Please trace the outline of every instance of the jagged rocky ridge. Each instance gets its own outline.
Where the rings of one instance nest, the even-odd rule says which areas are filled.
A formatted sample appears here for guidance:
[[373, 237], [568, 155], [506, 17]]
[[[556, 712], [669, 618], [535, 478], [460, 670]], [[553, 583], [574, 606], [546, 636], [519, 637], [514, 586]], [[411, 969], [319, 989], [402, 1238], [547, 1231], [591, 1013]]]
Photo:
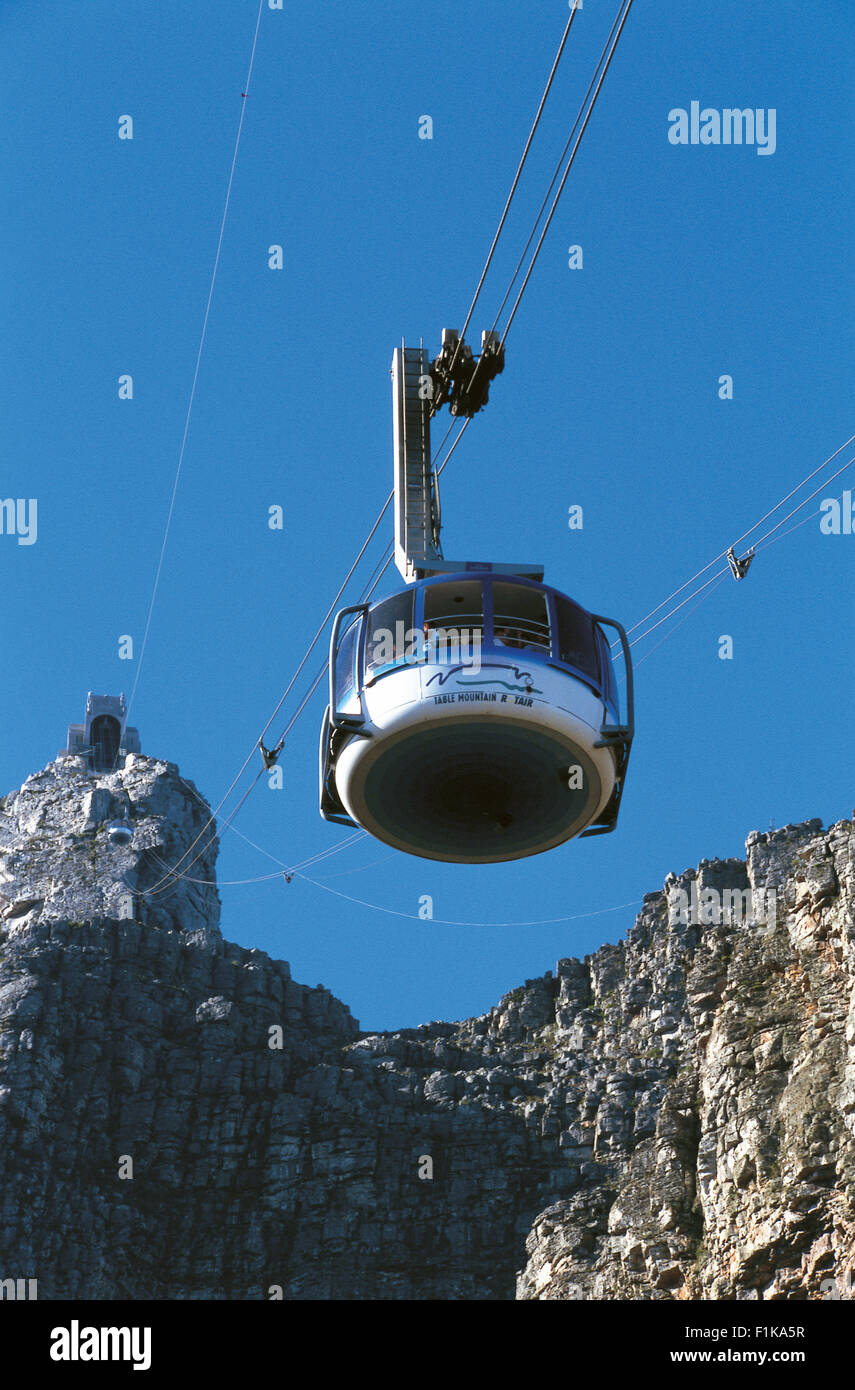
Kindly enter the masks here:
[[[155, 898], [140, 897], [204, 827], [208, 808], [172, 764], [132, 755], [110, 776], [89, 773], [80, 758], [51, 764], [0, 805], [0, 1279], [36, 1279], [42, 1299], [403, 1299], [801, 1299], [821, 1297], [833, 1278], [845, 1289], [855, 1264], [855, 924], [853, 920], [853, 823], [811, 823], [748, 837], [746, 860], [706, 861], [649, 895], [626, 939], [527, 982], [482, 1017], [369, 1036], [330, 993], [294, 983], [287, 965], [221, 939], [216, 888], [187, 882]], [[740, 926], [695, 920], [680, 904], [747, 887], [775, 891], [776, 912]], [[105, 822], [127, 809], [137, 833], [129, 850], [110, 846]], [[193, 878], [214, 879], [215, 841], [193, 867]]]

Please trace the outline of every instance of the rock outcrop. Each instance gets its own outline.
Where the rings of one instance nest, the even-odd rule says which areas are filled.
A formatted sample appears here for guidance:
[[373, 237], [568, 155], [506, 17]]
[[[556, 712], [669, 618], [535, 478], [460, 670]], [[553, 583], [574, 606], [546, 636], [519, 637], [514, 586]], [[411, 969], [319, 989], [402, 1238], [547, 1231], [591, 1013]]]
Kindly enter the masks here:
[[[53, 763], [0, 804], [0, 1279], [37, 1279], [40, 1299], [808, 1299], [848, 1290], [855, 1259], [855, 943], [852, 822], [807, 824], [749, 837], [746, 860], [706, 861], [649, 895], [626, 939], [523, 984], [483, 1017], [368, 1036], [330, 993], [294, 983], [287, 965], [222, 940], [208, 807], [171, 764], [133, 755], [113, 775], [91, 774], [80, 758]], [[198, 835], [187, 879], [150, 897], [149, 891]], [[135, 833], [130, 847], [112, 846], [106, 825], [127, 813]]]
[[[209, 807], [193, 785], [180, 777], [176, 765], [129, 753], [113, 773], [93, 773], [83, 755], [65, 755], [27, 779], [20, 790], [0, 799], [0, 941], [36, 921], [82, 923], [97, 918], [142, 919], [151, 927], [219, 940], [220, 901], [214, 878], [218, 844]], [[111, 843], [109, 826], [128, 817], [134, 838], [127, 846]], [[167, 872], [189, 850], [183, 869], [185, 876], [175, 882]]]

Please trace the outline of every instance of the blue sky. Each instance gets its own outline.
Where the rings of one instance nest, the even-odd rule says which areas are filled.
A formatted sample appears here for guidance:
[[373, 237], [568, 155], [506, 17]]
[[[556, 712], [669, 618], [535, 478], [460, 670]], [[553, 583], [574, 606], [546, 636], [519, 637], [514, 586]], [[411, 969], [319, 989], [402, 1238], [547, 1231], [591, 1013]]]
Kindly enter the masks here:
[[[544, 562], [547, 582], [631, 626], [726, 547], [853, 434], [851, 82], [854, 26], [849, 2], [692, 5], [636, 1], [509, 340], [507, 366], [443, 476], [445, 553]], [[391, 486], [390, 354], [403, 335], [438, 351], [441, 328], [462, 324], [568, 13], [559, 0], [440, 0], [419, 13], [382, 0], [296, 6], [264, 7], [229, 212], [171, 531], [133, 711], [144, 751], [173, 760], [213, 803], [225, 792], [291, 677]], [[89, 690], [130, 693], [137, 664], [117, 658], [122, 633], [140, 646], [179, 453], [258, 9], [256, 0], [161, 5], [1, 0], [0, 47], [4, 96], [0, 383], [4, 438], [0, 498], [38, 498], [37, 543], [0, 535], [3, 670], [0, 784], [7, 791], [56, 755]], [[329, 986], [367, 1027], [395, 1027], [480, 1013], [516, 984], [625, 932], [643, 895], [702, 857], [741, 855], [747, 832], [819, 815], [827, 823], [852, 813], [853, 535], [821, 535], [817, 517], [760, 554], [743, 585], [728, 579], [637, 669], [637, 740], [618, 832], [503, 866], [452, 866], [411, 859], [366, 838], [305, 872], [339, 895], [298, 879], [222, 888], [225, 935], [291, 961], [296, 979]], [[584, 0], [470, 336], [491, 323], [618, 5]], [[348, 838], [317, 817], [316, 762], [321, 690], [288, 736], [282, 791], [258, 784], [234, 824], [271, 855], [293, 865]], [[691, 104], [776, 109], [776, 149], [670, 144], [667, 113]], [[276, 865], [227, 830], [219, 862], [222, 881], [262, 876]], [[416, 919], [421, 895], [433, 896], [435, 918], [488, 924], [577, 917], [545, 927], [448, 926]], [[346, 597], [353, 602], [392, 533], [388, 523]], [[855, 484], [854, 466], [788, 524]], [[687, 614], [685, 608], [634, 650], [641, 658]], [[307, 687], [299, 684], [273, 729], [279, 733]], [[118, 400], [120, 374], [133, 374], [134, 400]], [[267, 529], [270, 505], [284, 506], [284, 530]], [[267, 248], [284, 246], [284, 270], [268, 269]], [[584, 530], [567, 529], [572, 503], [584, 506]], [[568, 269], [569, 245], [583, 246], [583, 270]], [[734, 660], [718, 659], [720, 635], [733, 637]], [[733, 400], [718, 399], [720, 375], [733, 376]], [[116, 137], [123, 114], [134, 119], [133, 141]], [[433, 140], [417, 138], [421, 115], [433, 117]]]

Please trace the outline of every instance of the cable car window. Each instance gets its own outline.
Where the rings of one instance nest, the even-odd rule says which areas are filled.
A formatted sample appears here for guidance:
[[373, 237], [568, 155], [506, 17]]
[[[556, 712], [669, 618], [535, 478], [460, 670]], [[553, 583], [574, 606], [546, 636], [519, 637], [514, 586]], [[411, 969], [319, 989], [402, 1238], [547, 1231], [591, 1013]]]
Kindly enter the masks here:
[[613, 710], [617, 718], [619, 707], [617, 685], [608, 641], [601, 629], [597, 625], [596, 630], [598, 645], [600, 650], [603, 674], [603, 683], [606, 702]]
[[590, 614], [571, 601], [557, 594], [555, 598], [558, 624], [558, 653], [559, 659], [591, 677], [600, 685], [600, 662], [594, 636], [594, 625]]
[[414, 593], [411, 589], [394, 595], [374, 606], [368, 615], [369, 627], [368, 642], [366, 650], [366, 667], [368, 672], [375, 675], [382, 669], [418, 659], [418, 635], [413, 628]]
[[492, 586], [493, 610], [493, 642], [499, 645], [538, 651], [548, 656], [550, 652], [550, 636], [549, 617], [545, 594], [541, 590], [505, 581], [494, 580]]
[[360, 704], [356, 679], [357, 641], [360, 629], [359, 615], [354, 615], [344, 633], [339, 640], [335, 656], [335, 710], [338, 715], [359, 714]]
[[484, 625], [482, 584], [480, 580], [460, 580], [426, 585], [424, 589], [424, 636], [428, 644], [427, 653], [430, 657], [435, 645], [447, 653], [446, 660], [464, 660], [482, 646]]

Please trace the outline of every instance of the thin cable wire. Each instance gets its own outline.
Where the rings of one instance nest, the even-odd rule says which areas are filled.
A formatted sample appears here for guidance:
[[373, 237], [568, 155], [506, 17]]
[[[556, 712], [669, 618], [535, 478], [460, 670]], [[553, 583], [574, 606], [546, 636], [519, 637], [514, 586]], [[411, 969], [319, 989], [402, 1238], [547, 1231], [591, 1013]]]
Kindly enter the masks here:
[[725, 567], [714, 575], [690, 594], [643, 633], [634, 639], [628, 646], [633, 647], [642, 641], [683, 607], [706, 588], [713, 584], [719, 578], [729, 573], [729, 567]]
[[[607, 59], [584, 122], [566, 170], [563, 177], [557, 194], [548, 218], [542, 235], [537, 247], [533, 258], [508, 322], [502, 342], [504, 342], [520, 302], [544, 238], [547, 231], [565, 183], [577, 149], [583, 135], [597, 98], [621, 34], [633, 0], [626, 0], [626, 4], [618, 30]], [[323, 622], [293, 677], [288, 687], [275, 708], [259, 738], [259, 743], [263, 739], [285, 699], [292, 688], [304, 666], [310, 654], [320, 637], [346, 585], [358, 564], [368, 544], [373, 536], [394, 496], [394, 492], [392, 492], [386, 502], [365, 543], [359, 553], [333, 603], [325, 616]], [[501, 221], [499, 231], [504, 222], [511, 199], [515, 191], [523, 165], [527, 156], [528, 152], [536, 127], [539, 122], [543, 107], [554, 78], [555, 72], [575, 15], [576, 7], [574, 4], [560, 47], [549, 78], [545, 92], [540, 104], [536, 118], [519, 167], [517, 173], [506, 208]], [[188, 855], [202, 837], [209, 825], [214, 822], [217, 813], [221, 808], [242, 776], [245, 770], [255, 753], [258, 743], [256, 743], [244, 763], [236, 777], [208, 821], [207, 825], [203, 827], [196, 839], [188, 848], [174, 866], [171, 872], [174, 876], [174, 871], [185, 861]], [[313, 685], [289, 723], [286, 729], [285, 734], [287, 735], [299, 715], [319, 683], [319, 677], [313, 684]], [[482, 285], [488, 267], [498, 239], [498, 231], [488, 257], [488, 261], [483, 274], [469, 315], [467, 318], [467, 325]], [[463, 434], [470, 421], [467, 418], [442, 467], [447, 463]], [[230, 824], [237, 812], [243, 804], [252, 788], [259, 778], [256, 778], [249, 789], [230, 816], [226, 824]], [[167, 879], [162, 879], [148, 891], [151, 894], [155, 893]], [[259, 10], [256, 28], [256, 38], [257, 40], [258, 25], [260, 22], [260, 17], [263, 1], [259, 6]], [[255, 49], [255, 40], [254, 40], [252, 56], [252, 61], [254, 61]], [[239, 128], [239, 133], [242, 127], [243, 113], [242, 109], [241, 118], [241, 125]], [[442, 470], [443, 468], [437, 469], [437, 477]], [[229, 196], [231, 189], [231, 179], [230, 177], [229, 192]], [[205, 326], [207, 326], [207, 310], [206, 313], [206, 321]], [[250, 88], [247, 82], [247, 93]], [[144, 638], [143, 651], [146, 643]], [[198, 359], [197, 361], [197, 376], [198, 374]], [[195, 391], [195, 376], [194, 378], [194, 393]], [[381, 575], [385, 570], [386, 566], [384, 566]], [[137, 679], [139, 675], [139, 667], [137, 673]], [[221, 242], [222, 240], [222, 227], [221, 229]], [[218, 253], [217, 264], [219, 257], [219, 246]], [[449, 430], [444, 437], [447, 438]], [[209, 308], [210, 306], [210, 296], [209, 294]], [[165, 538], [163, 550], [165, 550]], [[192, 395], [191, 397], [191, 408], [192, 406]], [[183, 445], [182, 447], [182, 457], [183, 455]], [[197, 854], [196, 858], [201, 857]]]
[[169, 535], [173, 518], [178, 488], [189, 432], [199, 374], [223, 243], [246, 108], [246, 98], [249, 94], [256, 52], [259, 29], [264, 0], [259, 0], [259, 4], [248, 70], [229, 175], [223, 213], [197, 353], [177, 465], [144, 633], [138, 663], [125, 717], [129, 721], [144, 660]]
[[[294, 869], [301, 869], [309, 867], [317, 861], [342, 851], [359, 841], [368, 838], [367, 832], [360, 830], [334, 845], [294, 865], [289, 865], [262, 847], [231, 823], [227, 828], [257, 851], [290, 872]], [[184, 784], [202, 805], [208, 806], [199, 792], [182, 778]]]
[[[350, 580], [375, 534], [394, 497], [394, 489], [388, 497], [350, 569], [347, 574], [287, 687], [237, 774], [195, 839], [173, 867], [176, 871], [210, 826], [214, 824], [217, 815], [244, 774], [282, 705], [295, 684], [311, 653], [322, 635], [327, 623], [335, 610]], [[469, 423], [467, 419], [438, 471], [442, 471]], [[308, 699], [317, 687], [323, 674], [324, 667], [298, 710], [299, 715]], [[455, 422], [451, 422], [437, 450], [437, 454], [441, 451]], [[377, 578], [374, 588], [391, 561], [391, 554]], [[147, 891], [154, 894], [165, 880], [161, 880]], [[191, 861], [191, 865], [204, 853], [204, 849]], [[295, 721], [296, 715], [289, 723], [287, 733]], [[245, 801], [246, 795], [239, 804]]]
[[[196, 854], [187, 866], [188, 869], [207, 853], [223, 830], [227, 829], [247, 799], [266, 769], [262, 766], [239, 801], [226, 819]], [[146, 897], [152, 898], [167, 892], [186, 876], [182, 873], [176, 873], [164, 864], [166, 872], [160, 880], [144, 892]], [[185, 853], [190, 852], [207, 827], [202, 827], [204, 829]]]
[[680, 620], [677, 624], [634, 664], [635, 670], [668, 640], [716, 590], [724, 582], [727, 572], [723, 572], [713, 586]]
[[775, 526], [755, 543], [755, 549], [761, 545], [783, 525], [795, 515], [810, 501], [822, 491], [836, 478], [855, 463], [855, 456], [821, 483], [819, 487], [815, 490]]
[[[242, 886], [266, 882], [283, 877], [282, 869], [278, 871], [257, 877], [238, 880], [205, 879], [186, 875], [181, 876], [183, 881], [199, 885], [222, 887], [231, 886]], [[160, 857], [153, 854], [152, 857], [164, 868], [168, 867]]]
[[[770, 517], [825, 467], [830, 463], [849, 445], [855, 440], [855, 433], [850, 438], [835, 450], [833, 454], [798, 483], [794, 488], [751, 527], [733, 543], [733, 549], [744, 540]], [[727, 555], [727, 548], [718, 555], [640, 620], [627, 630], [628, 635], [634, 631], [656, 613], [721, 559]], [[835, 473], [822, 484], [818, 492], [839, 474]], [[805, 505], [812, 498], [806, 498], [801, 505]], [[612, 648], [618, 647], [619, 643], [611, 643]], [[785, 518], [778, 524], [783, 526]], [[797, 508], [791, 515], [801, 508]]]
[[[214, 823], [216, 814], [222, 806], [233, 788], [248, 765], [250, 758], [247, 758], [246, 762], [229, 790], [219, 804], [195, 839], [188, 848], [184, 855], [178, 860], [166, 876], [160, 880], [150, 888], [144, 891], [146, 896], [155, 896], [169, 888], [172, 883], [187, 878], [187, 870], [193, 866], [205, 853], [214, 839], [221, 835], [223, 830], [233, 828], [233, 822], [237, 814], [260, 779], [265, 769], [261, 768], [256, 777], [224, 822], [215, 831], [208, 841], [189, 862], [182, 872], [179, 868], [183, 861], [190, 852], [196, 845], [210, 825]], [[295, 722], [306, 706], [309, 700], [328, 671], [326, 660], [320, 667], [311, 686], [304, 696], [302, 701], [283, 733], [280, 741], [283, 742]], [[391, 560], [390, 556], [371, 588], [368, 592], [367, 597], [370, 597], [373, 591]], [[293, 678], [288, 688], [289, 692], [292, 687], [309, 654], [310, 648]], [[343, 848], [349, 842], [345, 841], [343, 845], [332, 850], [329, 852], [337, 852], [337, 848]], [[344, 584], [339, 593], [339, 598], [344, 587]], [[327, 857], [323, 853], [320, 858]], [[366, 832], [360, 832], [361, 837]], [[254, 747], [253, 754], [256, 751]], [[308, 862], [314, 862], [314, 858], [313, 860]]]
[[368, 838], [367, 832], [359, 830], [341, 842], [328, 847], [293, 866], [289, 866], [289, 872], [301, 871], [325, 860], [345, 849], [350, 847]]
[[575, 157], [591, 116], [610, 65], [623, 31], [633, 0], [625, 0], [622, 16], [603, 68], [553, 202], [523, 281], [504, 330], [500, 346], [503, 347], [519, 307], [549, 228]]
[[303, 874], [295, 874], [298, 878], [331, 894], [357, 905], [386, 914], [433, 925], [445, 925], [474, 928], [506, 928], [525, 927], [560, 924], [602, 915], [632, 907], [639, 906], [639, 899], [634, 899], [626, 903], [588, 913], [577, 914], [549, 919], [536, 919], [531, 921], [513, 922], [476, 922], [434, 918], [424, 919], [415, 914], [392, 909], [347, 895]]
[[580, 106], [560, 156], [529, 235], [492, 324], [491, 331], [495, 330], [508, 299], [516, 282], [548, 202], [551, 193], [571, 144], [609, 45], [616, 29], [620, 16], [620, 10], [615, 19]]
[[[756, 523], [745, 533], [732, 544], [737, 545], [761, 525], [782, 506], [798, 491], [818, 473], [838, 456], [843, 450], [855, 441], [855, 434], [854, 434], [846, 441], [827, 459], [802, 480], [794, 489], [783, 498], [763, 517]], [[817, 491], [819, 491], [840, 472], [844, 471], [842, 467], [840, 470], [825, 481]], [[852, 460], [847, 464], [843, 468], [850, 466]], [[816, 493], [810, 495], [813, 497]], [[801, 509], [797, 507], [796, 511]], [[796, 514], [792, 512], [790, 515]], [[800, 506], [805, 504], [803, 502]], [[810, 500], [810, 498], [804, 500]]]
[[[697, 589], [690, 594], [677, 605], [662, 617], [654, 624], [644, 632], [638, 635], [629, 645], [633, 647], [645, 639], [663, 623], [668, 621], [672, 617], [694, 598], [705, 589], [709, 589], [711, 585], [718, 588], [717, 579], [719, 583], [728, 572], [728, 568], [724, 568], [718, 572]], [[769, 540], [774, 534], [784, 523], [799, 512], [802, 508], [808, 502], [821, 491], [825, 489], [829, 483], [843, 472], [855, 462], [855, 458], [850, 460], [828, 478], [823, 480], [822, 484], [812, 493], [800, 503], [798, 507], [792, 510], [787, 516], [783, 518], [763, 537], [755, 544], [755, 550]], [[298, 708], [287, 725], [282, 737], [283, 741], [290, 731], [303, 711], [326, 673], [326, 665], [324, 664], [319, 670], [311, 686], [304, 696]], [[240, 801], [231, 813], [221, 829], [230, 828], [232, 822], [240, 809], [243, 805], [259, 779], [264, 769], [262, 769], [259, 774], [248, 789], [244, 794]], [[451, 457], [454, 451], [470, 421], [467, 419], [464, 423], [457, 437], [443, 462], [437, 472], [441, 472]], [[661, 642], [657, 643], [649, 652], [636, 663], [638, 665], [642, 664], [644, 660], [662, 645], [682, 624], [683, 619], [663, 638]], [[391, 554], [385, 564], [368, 591], [366, 597], [370, 597], [372, 592], [379, 582], [383, 574], [391, 561]], [[757, 523], [739, 538], [741, 540], [751, 533], [765, 519], [774, 514], [778, 507], [775, 507], [765, 514], [765, 518], [761, 518], [761, 522]], [[163, 880], [147, 891], [147, 895], [154, 896], [160, 888]], [[686, 618], [690, 616], [700, 604], [706, 600], [710, 595], [706, 594], [689, 612], [686, 616]], [[192, 865], [206, 850], [203, 848], [188, 867], [192, 867]], [[782, 502], [786, 500], [800, 489], [797, 487], [790, 492]], [[840, 448], [826, 461], [826, 464], [839, 454]], [[809, 477], [813, 478], [820, 469], [814, 469]], [[178, 878], [185, 877], [185, 874], [177, 874], [173, 877]], [[687, 586], [683, 585], [679, 590], [675, 591], [675, 595]], [[653, 612], [657, 612], [663, 605], [661, 603]], [[194, 841], [189, 848], [192, 849], [198, 841]], [[805, 479], [799, 486], [803, 486], [805, 481], [810, 479]], [[698, 574], [704, 573], [708, 566]], [[798, 529], [798, 526], [790, 529], [792, 530]], [[200, 835], [197, 839], [202, 837], [200, 831]], [[178, 865], [183, 861], [179, 860]], [[812, 519], [809, 517], [804, 520]], [[783, 505], [780, 502], [778, 506]], [[636, 630], [633, 627], [631, 631]], [[636, 624], [635, 627], [641, 626]], [[798, 525], [804, 524], [800, 522]], [[738, 540], [735, 544], [739, 544]], [[448, 432], [446, 432], [446, 439]], [[846, 446], [844, 444], [841, 448]], [[815, 513], [810, 515], [817, 515]], [[791, 534], [789, 532], [784, 534]], [[302, 664], [305, 664], [305, 660]], [[295, 679], [298, 672], [295, 675]], [[826, 465], [821, 465], [821, 467]]]
[[[416, 921], [429, 921], [434, 925], [447, 925], [459, 927], [486, 928], [512, 928], [562, 924], [572, 921], [583, 920], [637, 906], [640, 900], [634, 899], [622, 904], [585, 913], [548, 919], [539, 919], [517, 922], [476, 922], [436, 918], [424, 919], [415, 914], [392, 909], [347, 895], [294, 869], [288, 872], [307, 883], [354, 904], [385, 914]], [[186, 881], [199, 885], [223, 887], [230, 886], [247, 886], [279, 879], [285, 877], [284, 870], [275, 873], [245, 879], [225, 881], [187, 877]], [[363, 870], [373, 865], [360, 866]]]
[[450, 370], [454, 366], [487, 275], [512, 202], [550, 91], [576, 14], [576, 7], [574, 3], [558, 49], [514, 178], [480, 278], [451, 361]]
[[[258, 750], [259, 742], [263, 739], [282, 705], [296, 682], [312, 651], [318, 642], [350, 579], [376, 531], [394, 494], [391, 494], [331, 604], [325, 616], [286, 689], [237, 774], [195, 839], [172, 868], [177, 870], [210, 826], [215, 822], [216, 816], [240, 780]], [[148, 891], [154, 893], [160, 886], [159, 882]]]
[[791, 534], [802, 526], [813, 520], [821, 514], [821, 508], [818, 508], [792, 527], [769, 540], [762, 545], [757, 547], [758, 553], [760, 549], [765, 550], [787, 536]]
[[[820, 492], [824, 490], [829, 483], [847, 468], [851, 466], [855, 461], [854, 457], [822, 483], [814, 492], [794, 509], [753, 546], [755, 553], [759, 553], [761, 549], [767, 549], [777, 541], [782, 539], [791, 534], [802, 526], [815, 519], [821, 512], [822, 508], [817, 508], [807, 516], [786, 531], [775, 534], [785, 522], [795, 515], [801, 510], [803, 506]], [[645, 633], [641, 635], [628, 645], [632, 647], [642, 640], [659, 625], [670, 617], [700, 592], [704, 588], [708, 588], [711, 583], [714, 587], [692, 608], [668, 634], [635, 663], [635, 670], [639, 666], [663, 644], [687, 619], [720, 585], [728, 573], [728, 569], [724, 569], [715, 576], [704, 584], [700, 589], [696, 590], [686, 599], [682, 603], [672, 610], [662, 619]], [[766, 514], [766, 519], [773, 514], [776, 509], [772, 509], [772, 511]], [[718, 583], [712, 582], [718, 578]], [[793, 492], [787, 495], [792, 496]], [[746, 535], [751, 534], [748, 531]], [[745, 538], [741, 536], [740, 540]], [[815, 470], [813, 476], [817, 470]]]
[[[385, 913], [419, 921], [424, 920], [415, 914], [408, 914], [353, 898], [329, 888], [321, 881], [310, 878], [301, 871], [316, 864], [367, 837], [367, 832], [361, 831], [357, 832], [338, 845], [329, 847], [293, 866], [289, 866], [240, 831], [231, 823], [223, 828], [228, 828], [263, 855], [282, 867], [277, 873], [241, 880], [223, 881], [218, 886], [237, 886], [269, 881], [282, 877], [284, 873], [301, 879], [347, 900]], [[715, 591], [725, 579], [729, 569], [724, 569], [698, 589], [654, 626], [659, 626], [705, 588], [709, 590], [667, 634], [636, 663], [636, 669], [675, 633]], [[622, 909], [633, 904], [624, 904], [617, 907], [572, 917], [549, 919], [523, 923], [479, 923], [451, 921], [444, 919], [431, 919], [442, 925], [490, 927], [542, 925], [580, 919]], [[819, 508], [787, 531], [772, 539], [766, 538], [757, 544], [765, 549], [801, 527], [821, 513]], [[363, 871], [392, 856], [386, 855], [380, 859], [330, 877]], [[176, 877], [193, 883], [217, 886], [219, 881], [193, 878], [183, 873]], [[204, 804], [200, 794], [182, 778], [186, 787]], [[642, 634], [631, 645], [637, 645], [647, 634]], [[146, 895], [136, 890], [138, 896]]]
[[387, 862], [395, 856], [393, 852], [370, 861], [366, 864], [357, 866], [351, 869], [330, 874], [321, 875], [321, 879], [327, 879], [335, 877], [347, 876], [364, 871], [371, 868], [375, 868], [378, 864]]
[[[292, 867], [265, 849], [231, 824], [226, 824], [222, 827], [231, 831], [258, 852], [280, 866], [276, 873], [244, 880], [224, 881], [191, 877], [185, 872], [176, 875], [164, 891], [171, 891], [182, 881], [212, 886], [231, 886], [236, 884], [261, 882], [279, 878], [310, 867], [368, 838], [367, 832], [360, 830], [337, 844], [308, 857]], [[207, 810], [207, 805], [200, 793], [184, 779], [180, 778], [184, 785]], [[125, 881], [125, 886], [137, 897], [149, 897], [149, 891], [136, 888]], [[152, 857], [158, 860], [162, 867], [167, 867], [162, 859], [152, 853]]]
[[[654, 631], [665, 622], [666, 622], [684, 607], [688, 603], [699, 594], [703, 593], [703, 589], [709, 589], [712, 593], [718, 586], [717, 580], [719, 582], [727, 575], [729, 567], [725, 567], [714, 575], [698, 588], [691, 593], [677, 605], [659, 619], [649, 628], [644, 632], [640, 634], [630, 643], [630, 647], [634, 647], [644, 640]], [[801, 510], [803, 506], [821, 491], [832, 481], [855, 461], [855, 458], [850, 460], [828, 478], [811, 494], [800, 503], [798, 507], [794, 509], [785, 517], [763, 537], [756, 543], [755, 550], [769, 540], [782, 525]], [[297, 710], [289, 722], [282, 736], [283, 741], [303, 711], [326, 673], [326, 664], [319, 669], [319, 670], [312, 685], [306, 693]], [[238, 811], [243, 805], [259, 778], [256, 779], [244, 795], [227, 820], [222, 828], [228, 828], [235, 817]], [[635, 665], [641, 665], [645, 659], [662, 645], [682, 624], [683, 619], [658, 643], [643, 657]], [[441, 472], [450, 458], [470, 421], [466, 420], [449, 452], [438, 471]], [[370, 597], [373, 591], [391, 560], [391, 555], [369, 590], [366, 597]], [[710, 595], [706, 594], [689, 612], [685, 617], [689, 617], [701, 603], [705, 601]], [[148, 895], [154, 895], [158, 890], [160, 886], [159, 884], [148, 890]], [[774, 508], [762, 519], [767, 519], [778, 508]], [[204, 853], [204, 848], [191, 863], [189, 867]], [[788, 498], [800, 489], [796, 488], [788, 494]], [[743, 535], [749, 535], [756, 527], [756, 525]], [[831, 458], [832, 459], [838, 455], [840, 451], [839, 448]], [[810, 476], [815, 476], [819, 469], [815, 469]], [[680, 592], [687, 586], [683, 585], [680, 590], [675, 591], [675, 594]], [[791, 530], [799, 529], [798, 527], [791, 528]], [[175, 877], [182, 877], [185, 875], [178, 875]], [[715, 586], [711, 590], [710, 586]], [[706, 565], [705, 569], [710, 567]], [[658, 608], [652, 611], [658, 611]], [[636, 627], [641, 624], [635, 624]], [[740, 540], [745, 538], [742, 536]], [[805, 519], [810, 520], [810, 517]], [[664, 606], [660, 604], [659, 607]], [[825, 462], [831, 461], [830, 459]], [[790, 532], [784, 533], [789, 534]], [[704, 571], [698, 572], [703, 573]]]

